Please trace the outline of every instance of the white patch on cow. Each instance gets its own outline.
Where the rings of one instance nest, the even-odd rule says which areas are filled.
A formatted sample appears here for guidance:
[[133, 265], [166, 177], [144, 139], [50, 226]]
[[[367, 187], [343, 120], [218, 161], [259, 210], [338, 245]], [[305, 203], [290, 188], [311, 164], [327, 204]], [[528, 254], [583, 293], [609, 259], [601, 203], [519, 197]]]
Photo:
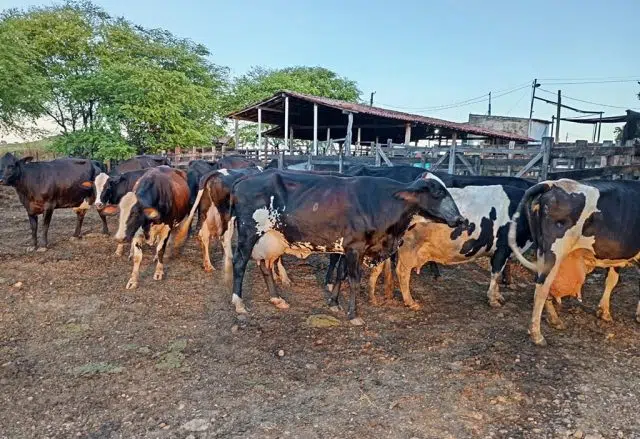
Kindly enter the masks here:
[[[547, 182], [548, 184], [559, 187], [568, 193], [581, 194], [585, 196], [585, 205], [576, 224], [566, 231], [562, 238], [556, 239], [549, 249], [560, 259], [577, 249], [583, 248], [595, 253], [593, 246], [595, 242], [595, 236], [585, 236], [582, 234], [585, 221], [594, 213], [599, 212], [597, 208], [597, 204], [600, 194], [598, 189], [591, 186], [584, 185], [569, 179], [559, 179], [561, 180]], [[544, 260], [538, 259], [538, 264], [543, 264]]]
[[125, 238], [126, 230], [126, 224], [129, 217], [131, 213], [132, 208], [137, 202], [137, 195], [133, 192], [129, 192], [123, 196], [119, 204], [120, 215], [119, 218], [119, 225], [118, 230], [114, 238], [119, 241], [123, 240]]
[[263, 172], [264, 168], [262, 166], [256, 165], [256, 168], [261, 172]]
[[444, 182], [438, 177], [436, 175], [431, 173], [428, 173], [424, 175], [423, 179], [426, 180], [432, 179], [440, 183], [444, 187], [446, 188], [446, 186]]
[[272, 195], [270, 202], [270, 206], [258, 209], [253, 213], [252, 217], [256, 224], [257, 234], [261, 235], [271, 230], [274, 230], [278, 224], [280, 214], [277, 209], [273, 207], [274, 198]]
[[225, 176], [228, 176], [229, 174], [228, 170], [225, 168], [221, 168], [223, 169], [219, 169], [218, 172]]
[[77, 207], [73, 208], [72, 209], [74, 213], [78, 213], [81, 211], [86, 211], [89, 209], [90, 205], [86, 199], [84, 199], [82, 203]]
[[334, 242], [333, 247], [331, 251], [332, 252], [340, 253], [344, 253], [344, 246], [343, 248], [344, 239], [345, 238], [341, 237]]
[[94, 184], [95, 184], [96, 192], [96, 201], [95, 203], [97, 207], [99, 207], [103, 204], [100, 201], [101, 195], [104, 189], [106, 183], [109, 177], [106, 173], [100, 173], [96, 178]]

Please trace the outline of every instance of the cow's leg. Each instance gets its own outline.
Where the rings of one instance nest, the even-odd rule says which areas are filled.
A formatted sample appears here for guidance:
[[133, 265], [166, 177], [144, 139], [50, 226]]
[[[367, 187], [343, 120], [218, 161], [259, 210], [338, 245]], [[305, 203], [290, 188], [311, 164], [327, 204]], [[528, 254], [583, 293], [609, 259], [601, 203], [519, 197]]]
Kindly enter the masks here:
[[369, 299], [371, 304], [378, 307], [379, 303], [375, 293], [377, 281], [384, 268], [384, 264], [388, 262], [386, 261], [382, 263], [375, 266], [371, 271], [369, 281]]
[[547, 298], [545, 305], [545, 309], [547, 312], [547, 323], [552, 327], [558, 330], [565, 330], [566, 326], [559, 316], [555, 307], [554, 302], [551, 298]]
[[392, 270], [392, 262], [391, 257], [383, 262], [384, 276], [384, 289], [383, 287], [385, 301], [393, 302], [394, 280]]
[[167, 225], [165, 225], [158, 234], [158, 241], [156, 249], [156, 253], [157, 263], [154, 273], [153, 280], [161, 280], [164, 275], [164, 266], [163, 261], [164, 255], [169, 239], [171, 228]]
[[[543, 346], [547, 344], [541, 333], [540, 327], [541, 315], [546, 303], [550, 288], [557, 273], [559, 267], [562, 261], [557, 258], [548, 273], [542, 272], [538, 272], [536, 279], [536, 285], [534, 297], [534, 302], [529, 332], [531, 339], [534, 342], [532, 343]], [[544, 258], [544, 254], [538, 254], [539, 263], [541, 263], [540, 259]]]
[[115, 253], [115, 255], [120, 257], [121, 256], [123, 255], [124, 244], [118, 244]]
[[85, 215], [86, 215], [87, 209], [79, 208], [76, 211], [77, 219], [76, 226], [73, 237], [77, 238], [81, 238], [81, 230]]
[[37, 235], [38, 225], [38, 219], [37, 215], [29, 215], [29, 221], [31, 230], [31, 234], [33, 250], [37, 249], [38, 245]]
[[99, 216], [102, 222], [102, 234], [107, 235], [109, 235], [107, 220], [106, 216], [100, 213], [99, 212]]
[[501, 247], [496, 250], [491, 259], [491, 278], [489, 288], [487, 294], [488, 301], [490, 306], [495, 308], [500, 307], [504, 304], [505, 300], [499, 290], [499, 277], [503, 274], [507, 264], [507, 261], [511, 253], [509, 248], [503, 248]]
[[502, 271], [502, 278], [501, 280], [502, 284], [506, 286], [511, 284], [512, 280], [510, 264], [506, 261], [504, 268]]
[[131, 275], [129, 280], [126, 285], [126, 289], [134, 289], [138, 286], [139, 272], [141, 263], [143, 255], [142, 250], [142, 246], [145, 240], [144, 235], [142, 228], [140, 228], [136, 233], [132, 241], [131, 246], [131, 251], [133, 254], [133, 267]]
[[336, 312], [340, 311], [339, 301], [340, 293], [342, 282], [339, 277], [333, 285], [332, 283], [332, 289], [329, 296], [327, 303], [331, 311]]
[[210, 260], [209, 246], [210, 244], [210, 230], [206, 221], [203, 226], [199, 229], [198, 236], [198, 240], [200, 244], [202, 251], [203, 263], [203, 267], [205, 272], [213, 272], [214, 268]]
[[352, 325], [359, 326], [364, 325], [364, 320], [357, 316], [356, 298], [360, 287], [361, 273], [361, 258], [357, 251], [353, 250], [349, 250], [345, 255], [345, 266], [347, 275], [349, 282], [350, 292], [347, 316]]
[[236, 313], [247, 313], [242, 297], [242, 286], [247, 264], [251, 256], [252, 250], [257, 240], [254, 229], [248, 231], [249, 227], [238, 227], [238, 239], [235, 251], [233, 257], [233, 289], [232, 302], [235, 306]]
[[438, 266], [435, 262], [431, 261], [430, 260], [427, 264], [428, 269], [430, 270], [434, 279], [434, 280], [438, 280], [441, 276]]
[[333, 273], [336, 267], [341, 260], [342, 255], [333, 253], [329, 254], [329, 263], [325, 277], [325, 286], [328, 292], [332, 293], [334, 285], [333, 282]]
[[282, 263], [282, 258], [278, 258], [278, 259], [276, 263], [278, 276], [282, 285], [286, 287], [290, 287], [292, 284], [290, 279]]
[[272, 271], [267, 265], [266, 260], [260, 260], [258, 264], [268, 289], [270, 297], [270, 302], [278, 308], [281, 309], [287, 309], [290, 307], [285, 300], [278, 294], [272, 275]]
[[398, 279], [399, 284], [405, 306], [406, 306], [413, 310], [417, 310], [421, 309], [421, 305], [414, 300], [410, 292], [410, 280], [412, 267], [407, 266], [403, 261], [401, 256], [399, 258], [396, 269], [396, 275]]
[[48, 246], [48, 232], [51, 220], [52, 219], [53, 209], [48, 209], [44, 212], [43, 219], [42, 235], [43, 241], [43, 247], [38, 250], [43, 250], [47, 248]]
[[233, 251], [231, 243], [235, 227], [235, 218], [232, 217], [227, 225], [227, 229], [223, 235], [222, 245], [223, 249], [224, 259], [224, 280], [227, 290], [231, 292], [233, 287], [233, 272], [234, 268], [233, 261]]
[[610, 313], [610, 298], [612, 291], [618, 283], [619, 277], [619, 273], [618, 268], [611, 267], [608, 272], [605, 284], [605, 289], [598, 306], [597, 316], [601, 319], [608, 322], [613, 321]]

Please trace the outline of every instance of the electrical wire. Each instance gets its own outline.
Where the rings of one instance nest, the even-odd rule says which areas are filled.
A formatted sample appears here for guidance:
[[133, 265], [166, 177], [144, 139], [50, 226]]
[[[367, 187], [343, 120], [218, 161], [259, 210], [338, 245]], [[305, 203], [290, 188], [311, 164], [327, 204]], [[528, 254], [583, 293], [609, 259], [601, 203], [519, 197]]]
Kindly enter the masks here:
[[[611, 108], [617, 109], [621, 109], [625, 110], [630, 108], [627, 107], [617, 106], [590, 101], [571, 97], [572, 96], [565, 95], [563, 92], [562, 96], [563, 100], [565, 98], [571, 100], [592, 105]], [[557, 93], [552, 92], [552, 91], [541, 88], [539, 88], [539, 90], [553, 95], [557, 95]]]
[[522, 94], [521, 96], [511, 108], [507, 111], [506, 115], [509, 116], [515, 108], [519, 105], [522, 100], [527, 94], [527, 90], [525, 90]]

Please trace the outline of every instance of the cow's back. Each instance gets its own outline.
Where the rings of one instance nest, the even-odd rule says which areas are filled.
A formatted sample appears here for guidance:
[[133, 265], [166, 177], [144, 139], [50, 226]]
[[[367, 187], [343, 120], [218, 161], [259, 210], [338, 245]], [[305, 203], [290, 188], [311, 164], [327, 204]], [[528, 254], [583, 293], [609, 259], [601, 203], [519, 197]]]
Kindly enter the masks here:
[[150, 207], [156, 208], [162, 215], [161, 221], [171, 224], [179, 221], [187, 215], [189, 210], [189, 189], [185, 172], [165, 166], [161, 166], [149, 170], [139, 179], [135, 186], [135, 190], [139, 201], [143, 208]]

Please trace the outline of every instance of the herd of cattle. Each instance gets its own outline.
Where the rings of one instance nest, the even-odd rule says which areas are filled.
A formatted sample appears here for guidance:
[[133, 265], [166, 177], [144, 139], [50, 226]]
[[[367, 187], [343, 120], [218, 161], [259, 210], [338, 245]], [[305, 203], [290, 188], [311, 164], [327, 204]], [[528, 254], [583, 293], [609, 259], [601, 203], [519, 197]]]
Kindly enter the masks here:
[[[221, 241], [224, 255], [224, 281], [232, 295], [232, 302], [237, 313], [247, 313], [243, 300], [243, 279], [249, 259], [254, 259], [266, 283], [271, 303], [282, 310], [290, 305], [279, 295], [275, 282], [291, 283], [280, 258], [286, 254], [306, 259], [312, 253], [329, 253], [329, 267], [324, 280], [329, 307], [338, 308], [341, 284], [346, 280], [349, 287], [347, 315], [353, 325], [364, 324], [356, 310], [356, 297], [359, 290], [363, 263], [372, 268], [368, 288], [371, 303], [378, 304], [375, 291], [379, 274], [384, 273], [384, 297], [392, 299], [395, 272], [405, 305], [415, 310], [421, 307], [410, 295], [410, 273], [426, 264], [434, 276], [439, 276], [437, 264], [458, 264], [489, 257], [491, 273], [487, 294], [489, 305], [497, 308], [504, 302], [498, 284], [508, 282], [507, 262], [513, 254], [525, 267], [537, 273], [530, 336], [535, 344], [545, 344], [539, 325], [544, 307], [551, 327], [564, 327], [554, 305], [567, 295], [579, 298], [587, 274], [597, 266], [609, 269], [597, 316], [611, 321], [610, 296], [618, 281], [618, 269], [638, 262], [640, 255], [640, 206], [640, 182], [623, 180], [578, 182], [566, 179], [536, 183], [522, 178], [461, 176], [429, 172], [410, 166], [348, 168], [344, 173], [288, 169], [279, 171], [273, 162], [264, 169], [244, 157], [230, 156], [213, 163], [197, 159], [189, 164], [188, 172], [172, 168], [164, 156], [139, 156], [121, 163], [108, 174], [100, 163], [91, 160], [66, 158], [39, 163], [7, 153], [0, 159], [0, 184], [13, 186], [29, 216], [33, 249], [46, 249], [48, 229], [55, 208], [73, 208], [78, 216], [74, 236], [80, 238], [84, 215], [93, 204], [101, 218], [105, 235], [109, 233], [106, 216], [119, 215], [115, 238], [118, 243], [117, 254], [122, 255], [124, 243], [131, 243], [129, 256], [133, 259], [133, 270], [125, 288], [138, 286], [143, 243], [156, 246], [154, 280], [164, 277], [164, 256], [170, 236], [176, 255], [190, 233], [194, 217], [205, 271], [213, 271], [208, 247], [213, 240]], [[37, 246], [38, 215], [43, 215], [41, 248]], [[535, 250], [535, 263], [522, 255], [530, 248]], [[640, 323], [640, 301], [635, 316]]]

